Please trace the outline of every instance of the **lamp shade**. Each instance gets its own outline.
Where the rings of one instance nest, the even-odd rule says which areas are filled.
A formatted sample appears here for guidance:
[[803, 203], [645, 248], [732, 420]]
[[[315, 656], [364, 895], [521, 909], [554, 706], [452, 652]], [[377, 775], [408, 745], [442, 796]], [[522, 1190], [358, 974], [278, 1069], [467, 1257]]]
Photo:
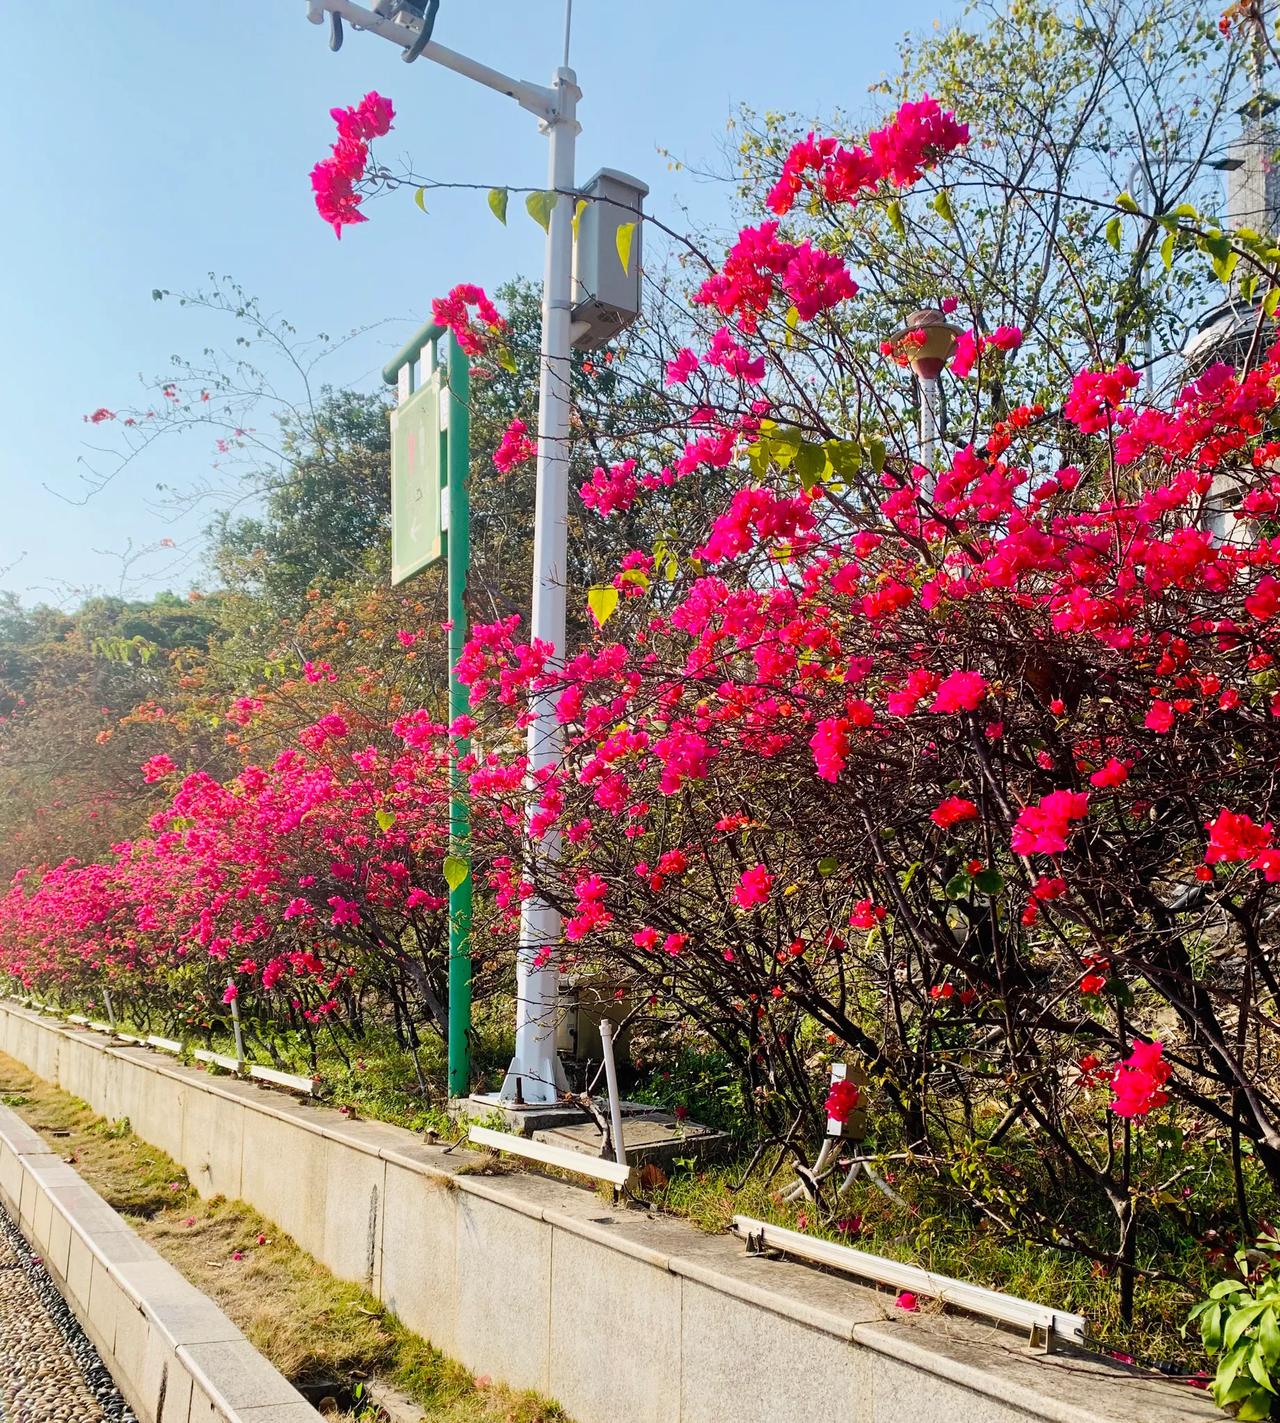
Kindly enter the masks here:
[[907, 318], [904, 327], [891, 338], [894, 354], [900, 359], [905, 359], [921, 379], [936, 380], [953, 354], [961, 329], [947, 321], [943, 312], [933, 307], [913, 311]]

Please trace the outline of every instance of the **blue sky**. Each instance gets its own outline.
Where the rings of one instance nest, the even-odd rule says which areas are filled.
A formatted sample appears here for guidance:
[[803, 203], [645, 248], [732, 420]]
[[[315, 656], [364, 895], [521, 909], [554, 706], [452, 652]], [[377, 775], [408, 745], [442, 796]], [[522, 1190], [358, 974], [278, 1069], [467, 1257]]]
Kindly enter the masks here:
[[[157, 482], [186, 487], [207, 474], [215, 457], [207, 434], [165, 443], [86, 503], [73, 505], [44, 487], [78, 498], [77, 465], [91, 432], [83, 413], [142, 399], [138, 378], [162, 373], [170, 357], [230, 339], [232, 332], [206, 316], [150, 300], [152, 288], [191, 289], [210, 272], [230, 275], [305, 332], [338, 333], [390, 318], [334, 359], [328, 379], [373, 388], [381, 362], [425, 318], [431, 296], [464, 279], [493, 287], [512, 274], [541, 275], [541, 231], [513, 204], [509, 227], [494, 222], [480, 194], [439, 194], [424, 218], [406, 193], [377, 201], [369, 222], [336, 241], [311, 208], [307, 172], [332, 139], [328, 109], [376, 87], [397, 105], [396, 129], [379, 149], [384, 161], [405, 157], [434, 178], [525, 186], [545, 181], [545, 141], [515, 104], [421, 61], [410, 68], [387, 41], [350, 32], [339, 56], [327, 51], [325, 32], [306, 23], [305, 0], [218, 0], [214, 5], [133, 0], [128, 4], [17, 7], [5, 18], [8, 210], [0, 231], [0, 264], [7, 277], [0, 300], [0, 496], [0, 584], [33, 601], [74, 602], [77, 590], [116, 589], [125, 545], [191, 539], [207, 516], [195, 512], [173, 527], [152, 506]], [[579, 175], [610, 165], [638, 174], [651, 184], [650, 209], [678, 228], [725, 220], [725, 189], [669, 167], [658, 149], [713, 167], [735, 104], [820, 116], [835, 106], [863, 110], [868, 85], [894, 67], [897, 39], [957, 14], [959, 0], [772, 0], [655, 0], [643, 6], [576, 0], [572, 59], [582, 87]], [[563, 0], [442, 0], [437, 39], [518, 76], [545, 82], [560, 58]], [[184, 588], [202, 575], [197, 563], [159, 559], [133, 569], [132, 589]]]

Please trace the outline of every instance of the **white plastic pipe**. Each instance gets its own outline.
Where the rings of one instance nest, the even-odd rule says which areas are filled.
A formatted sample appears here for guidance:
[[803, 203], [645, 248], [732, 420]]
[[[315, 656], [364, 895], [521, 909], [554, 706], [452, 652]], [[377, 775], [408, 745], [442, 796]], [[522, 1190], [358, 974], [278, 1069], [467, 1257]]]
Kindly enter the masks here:
[[626, 1156], [621, 1107], [616, 1070], [612, 1022], [605, 1017], [600, 1024], [602, 1048], [609, 1101], [615, 1160], [621, 1165], [626, 1165]]

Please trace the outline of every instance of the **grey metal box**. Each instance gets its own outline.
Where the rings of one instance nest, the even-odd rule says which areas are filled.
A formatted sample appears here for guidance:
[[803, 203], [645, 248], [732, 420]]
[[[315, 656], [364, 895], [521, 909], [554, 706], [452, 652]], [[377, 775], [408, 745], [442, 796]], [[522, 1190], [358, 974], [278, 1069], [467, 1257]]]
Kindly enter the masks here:
[[[604, 345], [633, 321], [641, 308], [642, 232], [643, 200], [649, 190], [646, 184], [630, 175], [606, 167], [595, 174], [580, 191], [588, 201], [580, 219], [578, 237], [575, 243], [572, 324], [573, 347], [588, 350]], [[627, 269], [623, 267], [617, 244], [618, 229], [628, 223], [635, 223]]]

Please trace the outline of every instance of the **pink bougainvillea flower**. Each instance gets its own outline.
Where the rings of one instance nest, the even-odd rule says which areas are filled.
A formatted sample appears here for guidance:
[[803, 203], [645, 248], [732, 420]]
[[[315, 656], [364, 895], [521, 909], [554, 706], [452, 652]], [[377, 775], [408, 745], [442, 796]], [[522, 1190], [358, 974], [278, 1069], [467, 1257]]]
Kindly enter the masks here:
[[957, 670], [948, 675], [939, 686], [930, 710], [935, 713], [950, 713], [976, 710], [986, 697], [988, 686], [986, 679], [977, 671]]
[[907, 1312], [917, 1312], [919, 1307], [918, 1299], [915, 1293], [904, 1289], [896, 1296], [895, 1303], [896, 1307]]
[[1256, 824], [1248, 814], [1232, 812], [1223, 807], [1214, 821], [1207, 823], [1205, 827], [1209, 832], [1209, 842], [1203, 859], [1208, 866], [1224, 862], [1256, 861], [1272, 848], [1273, 825], [1270, 821], [1262, 825]]
[[1090, 783], [1099, 788], [1112, 788], [1122, 784], [1128, 779], [1128, 769], [1122, 761], [1115, 757], [1111, 757], [1103, 766], [1093, 772], [1090, 777]]
[[957, 824], [977, 819], [979, 814], [978, 807], [973, 801], [957, 796], [951, 796], [940, 802], [931, 813], [930, 817], [934, 824], [943, 829], [949, 829]]
[[1089, 793], [1059, 790], [1042, 797], [1037, 804], [1024, 808], [1020, 813], [1013, 829], [1012, 846], [1015, 853], [1023, 855], [1040, 854], [1060, 854], [1066, 851], [1066, 840], [1071, 828], [1070, 822], [1085, 817], [1088, 812]]
[[734, 902], [739, 908], [748, 909], [757, 907], [770, 899], [774, 878], [763, 865], [756, 865], [742, 872], [733, 894]]
[[148, 783], [154, 783], [177, 770], [177, 766], [168, 755], [161, 753], [150, 758], [142, 767], [143, 780]]
[[1112, 1098], [1111, 1110], [1120, 1116], [1128, 1118], [1147, 1115], [1151, 1110], [1167, 1104], [1168, 1096], [1162, 1089], [1171, 1074], [1171, 1066], [1164, 1060], [1162, 1043], [1158, 1041], [1148, 1042], [1135, 1041], [1129, 1057], [1115, 1065], [1111, 1079]]
[[825, 1110], [829, 1118], [843, 1124], [859, 1105], [861, 1100], [861, 1094], [856, 1084], [847, 1078], [833, 1080], [825, 1100]]
[[535, 459], [537, 454], [537, 441], [528, 435], [527, 427], [524, 421], [513, 418], [504, 432], [493, 456], [493, 463], [500, 472], [507, 473], [517, 465]]

